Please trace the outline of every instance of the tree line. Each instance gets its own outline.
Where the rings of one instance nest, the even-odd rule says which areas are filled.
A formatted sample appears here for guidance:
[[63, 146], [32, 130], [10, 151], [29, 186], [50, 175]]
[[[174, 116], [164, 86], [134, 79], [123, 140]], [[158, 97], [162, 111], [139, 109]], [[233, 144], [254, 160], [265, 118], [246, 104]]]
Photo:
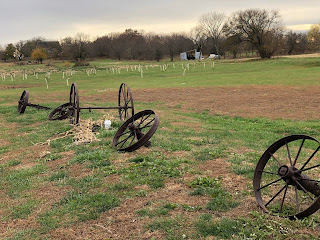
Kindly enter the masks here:
[[80, 33], [73, 37], [67, 37], [59, 41], [48, 41], [43, 38], [37, 38], [16, 43], [10, 43], [0, 50], [0, 59], [4, 61], [21, 61], [27, 59], [34, 59], [41, 63], [45, 58], [71, 60], [82, 62], [87, 59], [102, 58], [107, 58], [119, 60], [154, 60], [158, 61], [165, 57], [169, 57], [171, 61], [182, 52], [194, 49], [202, 52], [203, 56], [207, 56], [211, 53], [226, 57], [236, 58], [240, 56], [258, 56], [262, 58], [269, 58], [275, 55], [300, 54], [316, 52], [320, 50], [320, 24], [313, 24], [308, 32], [303, 33], [299, 33], [291, 31], [286, 31], [278, 11], [259, 9], [250, 9], [234, 12], [231, 16], [227, 17], [224, 13], [212, 12], [204, 14], [200, 17], [196, 26], [190, 30], [189, 34], [176, 33], [168, 35], [145, 33], [132, 29], [127, 29], [121, 33], [114, 33], [99, 37], [93, 41], [90, 40], [90, 36], [83, 33]]

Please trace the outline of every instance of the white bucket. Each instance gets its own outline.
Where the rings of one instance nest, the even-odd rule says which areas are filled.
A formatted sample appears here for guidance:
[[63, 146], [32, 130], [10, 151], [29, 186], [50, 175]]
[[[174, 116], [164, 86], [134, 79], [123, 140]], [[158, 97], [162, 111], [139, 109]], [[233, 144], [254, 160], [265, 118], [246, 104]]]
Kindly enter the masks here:
[[110, 129], [111, 127], [111, 121], [109, 120], [105, 120], [104, 123], [105, 129]]

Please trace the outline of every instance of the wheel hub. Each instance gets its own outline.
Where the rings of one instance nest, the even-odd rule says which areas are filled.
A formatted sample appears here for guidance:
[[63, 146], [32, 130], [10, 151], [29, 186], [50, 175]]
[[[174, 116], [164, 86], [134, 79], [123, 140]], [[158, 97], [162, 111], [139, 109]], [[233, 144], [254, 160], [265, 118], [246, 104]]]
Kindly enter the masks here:
[[287, 165], [282, 165], [278, 170], [278, 174], [288, 185], [292, 185], [294, 186], [296, 185], [296, 181], [300, 181], [302, 177], [301, 172], [300, 170], [292, 166], [288, 167]]
[[138, 127], [133, 123], [129, 123], [128, 128], [131, 132], [133, 134], [131, 135], [136, 135], [138, 140], [140, 140], [144, 135], [139, 128], [140, 127]]
[[289, 185], [296, 186], [298, 190], [301, 190], [306, 191], [315, 195], [316, 196], [320, 196], [320, 186], [316, 183], [318, 182], [314, 181], [306, 175], [302, 174], [302, 171], [292, 166], [282, 165], [278, 170], [278, 175]]

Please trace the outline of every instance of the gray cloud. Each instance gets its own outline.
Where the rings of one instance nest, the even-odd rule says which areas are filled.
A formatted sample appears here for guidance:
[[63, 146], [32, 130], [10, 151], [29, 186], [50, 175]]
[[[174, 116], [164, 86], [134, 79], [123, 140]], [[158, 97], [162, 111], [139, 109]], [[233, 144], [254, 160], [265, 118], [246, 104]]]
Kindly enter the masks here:
[[52, 39], [60, 39], [67, 36], [72, 36], [77, 32], [82, 32], [89, 31], [89, 34], [104, 35], [114, 31], [122, 31], [126, 28], [133, 27], [139, 29], [146, 28], [145, 31], [154, 31], [158, 29], [162, 29], [171, 32], [181, 28], [182, 31], [187, 31], [191, 23], [196, 24], [198, 19], [201, 15], [210, 11], [224, 12], [228, 15], [236, 11], [252, 8], [274, 9], [279, 10], [285, 25], [311, 24], [319, 22], [320, 18], [318, 14], [320, 11], [318, 0], [287, 0], [283, 1], [275, 0], [264, 1], [254, 0], [227, 0], [223, 1], [209, 0], [164, 0], [160, 1], [146, 0], [90, 0], [57, 0], [51, 1], [39, 0], [17, 1], [0, 0], [0, 28], [1, 30], [0, 45], [21, 40], [25, 40], [40, 36]]

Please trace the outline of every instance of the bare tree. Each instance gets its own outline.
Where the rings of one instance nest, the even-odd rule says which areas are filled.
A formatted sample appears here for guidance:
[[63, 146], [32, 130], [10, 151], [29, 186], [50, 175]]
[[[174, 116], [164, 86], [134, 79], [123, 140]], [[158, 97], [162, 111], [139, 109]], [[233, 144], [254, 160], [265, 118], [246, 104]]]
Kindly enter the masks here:
[[225, 40], [225, 43], [226, 47], [225, 47], [227, 51], [231, 52], [234, 59], [237, 58], [237, 53], [238, 55], [241, 51], [241, 41], [239, 37], [240, 36], [234, 35], [229, 37]]
[[72, 37], [67, 37], [63, 39], [62, 39], [60, 43], [61, 44], [62, 52], [62, 58], [65, 59], [72, 59], [72, 55], [73, 41]]
[[104, 36], [96, 39], [92, 44], [92, 50], [91, 55], [101, 57], [110, 57], [112, 40], [109, 36]]
[[173, 61], [175, 56], [184, 51], [192, 49], [193, 46], [194, 48], [194, 43], [188, 37], [181, 34], [178, 34], [174, 33], [168, 36], [165, 36], [165, 48], [169, 55], [170, 59], [170, 61]]
[[202, 49], [204, 45], [205, 40], [206, 42], [206, 37], [203, 32], [201, 27], [199, 26], [195, 26], [197, 27], [192, 28], [190, 34], [190, 38], [197, 47], [197, 51], [200, 52], [202, 52]]
[[4, 56], [4, 61], [6, 61], [10, 59], [13, 59], [14, 58], [14, 54], [16, 50], [15, 46], [11, 43], [7, 45], [5, 49]]
[[113, 33], [111, 34], [110, 35], [111, 41], [112, 57], [118, 59], [116, 60], [121, 60], [125, 55], [125, 48], [126, 44], [124, 40], [123, 42], [123, 35], [122, 35], [119, 33]]
[[286, 34], [286, 40], [287, 52], [289, 55], [294, 54], [300, 54], [305, 52], [307, 48], [307, 35], [303, 33], [297, 33], [290, 31]]
[[14, 56], [14, 57], [20, 61], [24, 58], [23, 50], [22, 50], [25, 44], [25, 42], [23, 41], [19, 41], [19, 42], [15, 44], [16, 50]]
[[258, 51], [261, 58], [270, 58], [276, 51], [279, 47], [279, 42], [276, 42], [281, 39], [280, 37], [283, 32], [283, 28], [278, 11], [271, 11], [256, 9], [250, 9], [248, 10], [240, 11], [235, 13], [224, 27], [223, 29], [224, 33], [228, 36], [236, 35], [240, 37], [241, 41], [245, 41], [251, 43], [254, 48]]
[[212, 49], [216, 54], [220, 54], [220, 50], [221, 38], [223, 31], [223, 27], [226, 22], [227, 18], [225, 14], [223, 13], [214, 12], [210, 12], [205, 14], [204, 14], [199, 18], [198, 27], [199, 31], [202, 32], [203, 36], [209, 39], [211, 39], [213, 45], [213, 49]]
[[73, 42], [73, 56], [76, 60], [80, 61], [85, 59], [88, 53], [88, 50], [87, 50], [90, 39], [89, 35], [87, 35], [83, 33], [78, 33], [74, 39]]
[[320, 23], [316, 24], [313, 24], [308, 32], [308, 40], [310, 48], [313, 51], [318, 51], [320, 48]]

